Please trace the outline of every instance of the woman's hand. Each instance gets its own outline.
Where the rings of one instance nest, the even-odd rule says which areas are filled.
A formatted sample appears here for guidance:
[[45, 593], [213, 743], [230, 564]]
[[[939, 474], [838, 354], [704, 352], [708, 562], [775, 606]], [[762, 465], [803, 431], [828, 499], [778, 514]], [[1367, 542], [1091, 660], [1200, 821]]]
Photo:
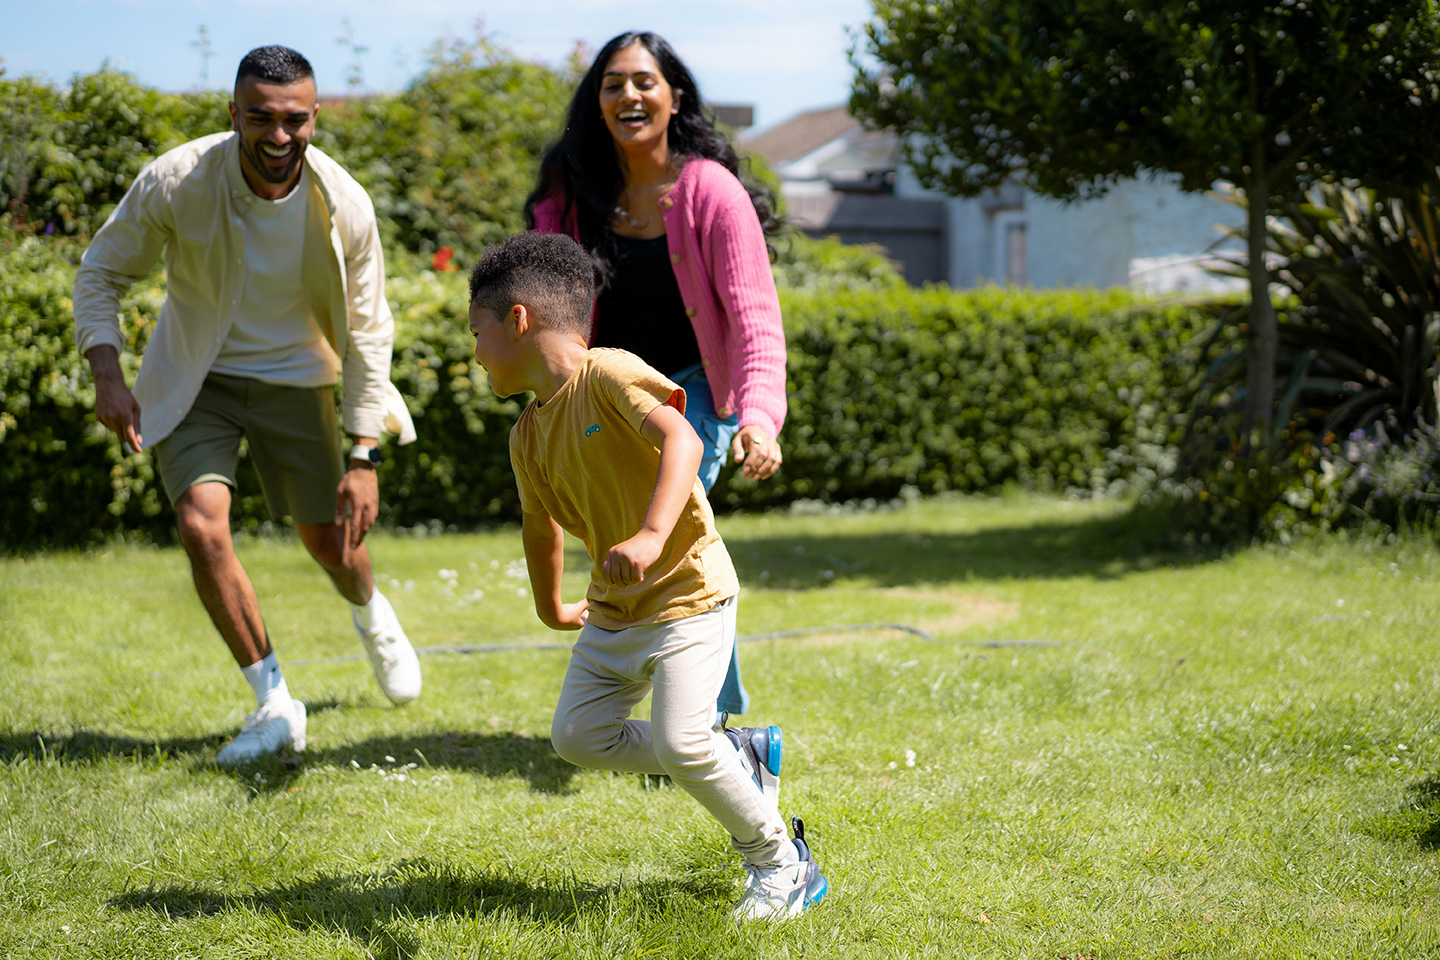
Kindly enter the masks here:
[[732, 453], [735, 462], [741, 463], [744, 476], [751, 479], [766, 479], [773, 475], [782, 463], [783, 457], [777, 440], [766, 436], [759, 426], [749, 425], [740, 429], [736, 435], [732, 444]]

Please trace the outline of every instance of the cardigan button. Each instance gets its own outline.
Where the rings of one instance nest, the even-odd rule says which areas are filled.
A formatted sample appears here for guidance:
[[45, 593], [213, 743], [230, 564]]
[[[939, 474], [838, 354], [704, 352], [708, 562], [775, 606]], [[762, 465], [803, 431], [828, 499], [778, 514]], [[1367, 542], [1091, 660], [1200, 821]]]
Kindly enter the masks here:
[[718, 416], [722, 418], [727, 418], [731, 416], [731, 412], [730, 408], [726, 407], [717, 411]]
[[697, 312], [695, 308], [691, 307], [687, 307], [685, 310], [686, 315], [691, 318], [695, 317]]
[[682, 261], [682, 256], [679, 252], [671, 255], [672, 263], [678, 264]]
[[711, 361], [708, 359], [702, 359], [702, 366], [706, 368], [711, 367]]
[[672, 208], [674, 204], [674, 200], [667, 196], [659, 200], [661, 208], [668, 210]]

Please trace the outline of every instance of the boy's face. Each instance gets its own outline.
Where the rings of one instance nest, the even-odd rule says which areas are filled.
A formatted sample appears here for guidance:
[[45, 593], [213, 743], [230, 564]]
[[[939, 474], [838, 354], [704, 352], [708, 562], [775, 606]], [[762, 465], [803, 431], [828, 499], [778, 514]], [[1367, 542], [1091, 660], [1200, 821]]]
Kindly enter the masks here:
[[469, 309], [469, 327], [475, 338], [475, 358], [486, 370], [492, 392], [501, 398], [523, 392], [524, 387], [516, 385], [518, 354], [514, 325], [505, 318], [497, 318], [492, 311], [472, 303]]

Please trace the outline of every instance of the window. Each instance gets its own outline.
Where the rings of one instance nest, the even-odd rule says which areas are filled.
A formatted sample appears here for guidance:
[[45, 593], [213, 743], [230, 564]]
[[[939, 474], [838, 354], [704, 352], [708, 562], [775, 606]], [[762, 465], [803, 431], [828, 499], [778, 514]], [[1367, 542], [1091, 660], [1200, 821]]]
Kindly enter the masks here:
[[1006, 223], [1004, 233], [1004, 279], [1010, 283], [1023, 286], [1027, 281], [1027, 228], [1024, 221]]

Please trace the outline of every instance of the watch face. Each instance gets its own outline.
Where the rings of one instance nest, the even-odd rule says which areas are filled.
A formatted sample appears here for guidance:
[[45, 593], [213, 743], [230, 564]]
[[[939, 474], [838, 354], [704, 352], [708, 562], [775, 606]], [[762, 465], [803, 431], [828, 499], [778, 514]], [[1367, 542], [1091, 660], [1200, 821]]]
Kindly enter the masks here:
[[376, 447], [370, 447], [368, 457], [370, 463], [378, 465], [381, 460], [381, 455], [377, 445]]

